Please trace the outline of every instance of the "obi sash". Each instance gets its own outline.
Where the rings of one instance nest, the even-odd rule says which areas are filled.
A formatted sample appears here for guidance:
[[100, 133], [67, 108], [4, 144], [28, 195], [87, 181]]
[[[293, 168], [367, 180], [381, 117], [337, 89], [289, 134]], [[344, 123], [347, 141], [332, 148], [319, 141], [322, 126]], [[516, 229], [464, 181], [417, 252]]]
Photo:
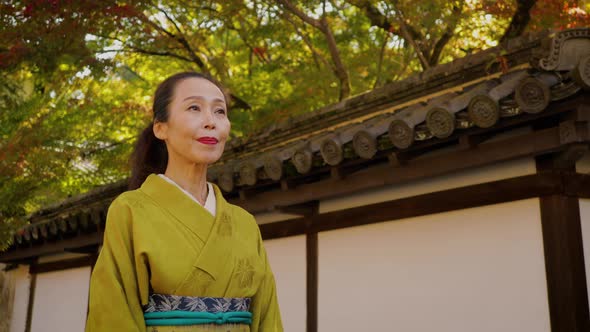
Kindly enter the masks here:
[[173, 295], [155, 294], [151, 294], [148, 299], [148, 303], [144, 308], [144, 318], [146, 326], [174, 326], [193, 325], [214, 324], [218, 325], [229, 324], [245, 324], [250, 325], [252, 321], [252, 314], [249, 312], [251, 300], [250, 298], [224, 298], [202, 297], [190, 297]]

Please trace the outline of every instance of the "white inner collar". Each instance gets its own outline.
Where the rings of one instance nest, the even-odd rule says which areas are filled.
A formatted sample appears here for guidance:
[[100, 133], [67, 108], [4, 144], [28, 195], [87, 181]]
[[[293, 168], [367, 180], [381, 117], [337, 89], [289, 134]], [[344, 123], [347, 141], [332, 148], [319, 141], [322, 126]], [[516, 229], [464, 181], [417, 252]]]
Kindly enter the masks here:
[[216, 200], [214, 191], [213, 187], [211, 183], [207, 182], [208, 192], [206, 200], [203, 206], [194, 196], [184, 189], [171, 179], [163, 174], [158, 174], [161, 178], [174, 185], [178, 188], [190, 198], [198, 204], [202, 206], [214, 216], [216, 215]]

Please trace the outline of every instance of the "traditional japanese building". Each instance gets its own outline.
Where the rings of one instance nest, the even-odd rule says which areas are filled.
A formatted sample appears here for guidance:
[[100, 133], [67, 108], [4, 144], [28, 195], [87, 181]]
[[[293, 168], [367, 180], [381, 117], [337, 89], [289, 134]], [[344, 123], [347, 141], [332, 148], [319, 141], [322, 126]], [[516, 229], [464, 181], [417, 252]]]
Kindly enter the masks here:
[[[405, 79], [281, 123], [246, 140], [232, 140], [219, 163], [210, 168], [210, 179], [224, 189], [226, 198], [257, 216], [275, 276], [286, 331], [520, 331], [590, 332], [589, 298], [590, 264], [590, 28], [521, 36], [496, 47], [444, 64]], [[19, 332], [82, 330], [86, 316], [90, 274], [102, 241], [106, 212], [111, 201], [127, 188], [124, 182], [106, 186], [40, 211], [30, 217], [30, 224], [15, 234], [13, 247], [0, 254], [0, 260], [15, 286], [10, 331]]]

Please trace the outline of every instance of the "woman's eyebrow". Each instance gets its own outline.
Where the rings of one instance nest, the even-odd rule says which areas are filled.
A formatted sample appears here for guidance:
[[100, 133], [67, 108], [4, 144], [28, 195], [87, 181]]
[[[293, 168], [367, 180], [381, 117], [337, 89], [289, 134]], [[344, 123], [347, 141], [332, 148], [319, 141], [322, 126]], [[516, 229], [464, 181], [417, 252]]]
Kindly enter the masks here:
[[[183, 101], [191, 100], [192, 99], [204, 100], [208, 99], [203, 97], [204, 96], [190, 96], [185, 98], [184, 97]], [[223, 99], [219, 98], [214, 98], [210, 101], [216, 102], [220, 102], [224, 103], [225, 101]]]

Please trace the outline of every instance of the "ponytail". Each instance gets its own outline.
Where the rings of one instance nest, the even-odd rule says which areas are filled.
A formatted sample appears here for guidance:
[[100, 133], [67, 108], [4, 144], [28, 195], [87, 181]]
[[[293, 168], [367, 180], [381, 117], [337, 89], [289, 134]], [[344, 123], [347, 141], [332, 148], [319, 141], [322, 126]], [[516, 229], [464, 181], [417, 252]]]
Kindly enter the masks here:
[[152, 122], [140, 134], [131, 157], [131, 177], [129, 183], [129, 190], [138, 189], [148, 176], [153, 173], [158, 174], [165, 172], [168, 160], [168, 155], [165, 142], [159, 139], [154, 135]]

